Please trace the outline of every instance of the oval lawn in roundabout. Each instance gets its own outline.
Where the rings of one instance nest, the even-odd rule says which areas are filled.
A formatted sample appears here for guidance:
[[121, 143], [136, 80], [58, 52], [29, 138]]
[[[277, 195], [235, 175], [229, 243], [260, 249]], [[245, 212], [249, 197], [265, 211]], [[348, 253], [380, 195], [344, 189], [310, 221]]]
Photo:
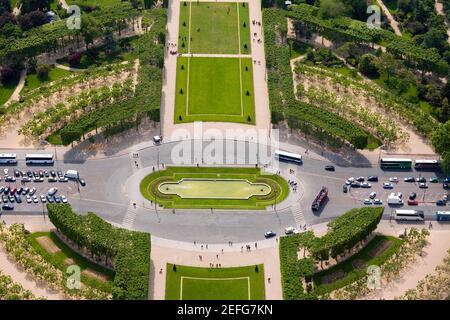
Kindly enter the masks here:
[[283, 201], [289, 193], [288, 183], [280, 176], [269, 173], [262, 174], [261, 168], [202, 167], [168, 167], [164, 170], [155, 172], [145, 177], [140, 184], [140, 190], [143, 196], [150, 201], [154, 201], [166, 208], [198, 208], [245, 209], [250, 210], [263, 209], [270, 205]]

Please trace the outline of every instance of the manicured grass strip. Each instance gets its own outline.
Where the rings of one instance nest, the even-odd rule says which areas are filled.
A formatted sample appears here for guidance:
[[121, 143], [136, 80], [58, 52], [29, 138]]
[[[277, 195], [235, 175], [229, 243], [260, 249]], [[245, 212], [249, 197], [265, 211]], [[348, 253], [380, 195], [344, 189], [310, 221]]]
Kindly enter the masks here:
[[251, 52], [251, 40], [250, 29], [249, 10], [248, 3], [238, 3], [239, 9], [240, 43], [240, 53], [243, 54], [250, 54]]
[[[281, 177], [277, 175], [261, 175], [260, 168], [242, 168], [182, 167], [170, 167], [165, 170], [158, 171], [147, 176], [141, 181], [140, 190], [143, 196], [148, 200], [155, 201], [166, 208], [202, 208], [207, 209], [211, 208], [230, 209], [247, 209], [252, 210], [259, 209], [263, 209], [275, 202], [279, 203], [285, 199], [289, 192], [289, 187], [286, 181]], [[178, 181], [184, 178], [205, 178], [214, 179], [219, 177], [222, 179], [245, 179], [251, 182], [265, 183], [270, 186], [271, 191], [268, 195], [260, 196], [253, 196], [248, 199], [243, 200], [233, 199], [188, 199], [182, 198], [176, 195], [169, 195], [159, 192], [158, 187], [161, 183], [165, 182]]]
[[174, 264], [167, 264], [166, 289], [165, 296], [166, 300], [247, 300], [265, 300], [264, 273], [264, 265], [227, 268], [202, 268], [176, 265], [174, 270]]
[[241, 59], [235, 58], [193, 58], [179, 57], [177, 61], [177, 69], [175, 99], [175, 110], [174, 119], [175, 123], [181, 123], [197, 121], [208, 121], [231, 122], [255, 124], [255, 116], [253, 80], [252, 60], [248, 58]]
[[102, 8], [110, 7], [113, 6], [118, 5], [123, 1], [121, 0], [68, 0], [66, 1], [68, 5], [74, 4], [80, 6], [96, 6]]
[[[359, 252], [348, 259], [326, 270], [317, 273], [312, 277], [315, 285], [315, 292], [319, 295], [330, 292], [350, 284], [366, 275], [367, 273], [367, 266], [374, 265], [380, 266], [393, 254], [397, 251], [402, 243], [402, 240], [391, 236], [377, 235]], [[326, 284], [322, 284], [325, 277], [337, 272], [341, 272], [345, 273], [345, 276], [331, 283]], [[384, 241], [389, 241], [389, 247], [375, 256], [371, 255], [374, 249]], [[354, 267], [360, 261], [364, 262], [365, 266], [359, 269]]]
[[[63, 242], [52, 232], [37, 232], [29, 235], [27, 239], [32, 247], [47, 261], [65, 273], [69, 265], [64, 262], [68, 259], [73, 259], [73, 264], [80, 267], [81, 272], [89, 268], [103, 275], [108, 279], [106, 282], [81, 274], [81, 282], [87, 285], [106, 292], [112, 292], [112, 280], [114, 277], [114, 272], [88, 260], [74, 251]], [[61, 251], [53, 254], [48, 252], [40, 245], [36, 239], [45, 236], [49, 237]]]
[[43, 85], [51, 82], [71, 75], [71, 71], [63, 70], [65, 69], [56, 68], [52, 68], [49, 73], [47, 78], [42, 80], [36, 75], [38, 74], [28, 74], [26, 77], [25, 84], [24, 89], [23, 87], [24, 92], [33, 90], [34, 89], [38, 88]]

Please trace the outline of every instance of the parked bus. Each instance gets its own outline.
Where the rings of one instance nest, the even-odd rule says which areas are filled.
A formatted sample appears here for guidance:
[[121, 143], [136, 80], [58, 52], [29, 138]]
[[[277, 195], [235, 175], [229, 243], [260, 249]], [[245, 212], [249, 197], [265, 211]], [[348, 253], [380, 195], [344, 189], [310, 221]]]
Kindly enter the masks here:
[[450, 211], [437, 211], [436, 214], [436, 220], [439, 221], [450, 221]]
[[0, 165], [17, 165], [16, 154], [0, 154]]
[[54, 154], [26, 154], [25, 160], [27, 165], [52, 165], [54, 164], [53, 155]]
[[277, 150], [274, 155], [276, 159], [280, 160], [278, 161], [293, 162], [299, 164], [303, 163], [302, 162], [302, 156], [298, 154]]
[[397, 209], [399, 210], [395, 210], [395, 214], [394, 216], [395, 220], [402, 221], [424, 221], [424, 212], [421, 210], [403, 210]]
[[416, 159], [414, 168], [417, 170], [431, 170], [435, 171], [440, 169], [440, 164], [438, 160], [417, 160]]
[[381, 163], [380, 165], [382, 169], [411, 169], [412, 167], [412, 161], [411, 159], [393, 158], [381, 158]]

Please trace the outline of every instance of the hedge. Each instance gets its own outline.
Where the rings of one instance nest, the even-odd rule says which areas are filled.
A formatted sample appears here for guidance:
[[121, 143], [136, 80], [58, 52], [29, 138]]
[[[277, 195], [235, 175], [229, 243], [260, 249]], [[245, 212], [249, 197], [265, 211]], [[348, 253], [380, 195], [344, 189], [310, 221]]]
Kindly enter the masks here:
[[80, 246], [85, 248], [94, 254], [106, 257], [114, 261], [115, 269], [115, 275], [113, 283], [113, 299], [122, 300], [144, 300], [148, 299], [148, 293], [150, 266], [150, 234], [141, 232], [131, 231], [113, 226], [93, 213], [89, 213], [86, 215], [77, 215], [68, 204], [47, 204], [48, 214], [51, 221], [60, 232]]

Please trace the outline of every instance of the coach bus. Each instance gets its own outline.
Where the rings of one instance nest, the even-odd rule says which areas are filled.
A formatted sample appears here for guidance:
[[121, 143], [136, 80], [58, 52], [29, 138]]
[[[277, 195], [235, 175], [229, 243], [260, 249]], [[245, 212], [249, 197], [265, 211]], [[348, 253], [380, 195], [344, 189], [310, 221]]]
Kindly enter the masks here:
[[416, 160], [415, 163], [414, 168], [417, 170], [431, 170], [435, 171], [440, 169], [440, 164], [438, 160]]
[[395, 220], [402, 221], [424, 221], [424, 212], [421, 210], [407, 210], [397, 209], [399, 210], [395, 210], [395, 214], [394, 216]]
[[436, 214], [436, 220], [439, 221], [450, 221], [450, 211], [437, 211]]
[[54, 164], [53, 155], [54, 154], [26, 154], [25, 160], [27, 165], [52, 165]]
[[0, 164], [3, 165], [15, 165], [17, 164], [16, 155], [17, 154], [0, 154]]
[[302, 162], [302, 156], [298, 154], [277, 150], [274, 154], [275, 158], [279, 160], [279, 161], [292, 162], [299, 164], [303, 163]]
[[381, 158], [381, 163], [380, 165], [382, 169], [411, 169], [412, 167], [412, 161], [411, 159], [401, 158]]

